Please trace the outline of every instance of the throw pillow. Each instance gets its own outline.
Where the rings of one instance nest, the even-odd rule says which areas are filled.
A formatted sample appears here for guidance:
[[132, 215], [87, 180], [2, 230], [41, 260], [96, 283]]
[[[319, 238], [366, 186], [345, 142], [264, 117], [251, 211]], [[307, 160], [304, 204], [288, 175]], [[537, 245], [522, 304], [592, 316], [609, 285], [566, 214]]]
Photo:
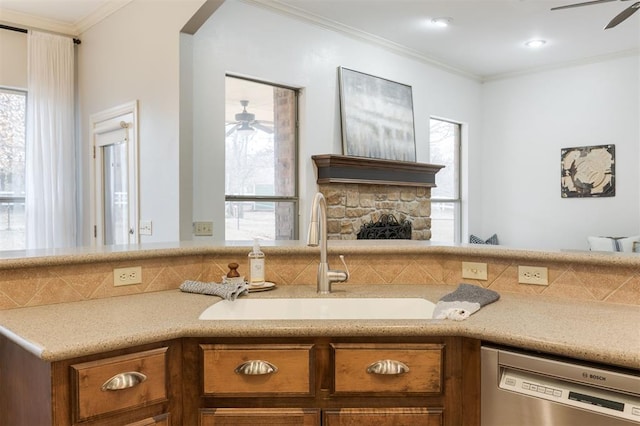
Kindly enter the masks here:
[[497, 234], [493, 234], [489, 239], [485, 240], [482, 239], [472, 234], [470, 236], [469, 242], [473, 244], [480, 244], [495, 245], [499, 245]]

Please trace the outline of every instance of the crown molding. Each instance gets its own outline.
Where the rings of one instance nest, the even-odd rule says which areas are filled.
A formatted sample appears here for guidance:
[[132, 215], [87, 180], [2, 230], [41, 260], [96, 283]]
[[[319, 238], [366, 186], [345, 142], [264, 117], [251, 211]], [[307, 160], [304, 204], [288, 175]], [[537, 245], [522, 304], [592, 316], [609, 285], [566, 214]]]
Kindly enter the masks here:
[[6, 23], [13, 26], [19, 26], [28, 29], [32, 29], [41, 30], [73, 37], [77, 37], [90, 28], [103, 20], [113, 13], [135, 0], [108, 0], [95, 11], [78, 21], [72, 24], [66, 22], [44, 18], [37, 16], [7, 9], [0, 8], [0, 22]]
[[83, 33], [96, 24], [102, 21], [115, 12], [132, 2], [134, 0], [109, 0], [96, 10], [79, 21], [74, 24], [74, 27], [79, 34]]
[[74, 37], [78, 35], [73, 25], [56, 20], [52, 20], [28, 14], [0, 8], [0, 21], [9, 25], [23, 27], [27, 29], [37, 29]]
[[462, 69], [449, 65], [434, 58], [425, 55], [415, 50], [389, 40], [335, 21], [305, 11], [280, 2], [276, 0], [239, 0], [242, 2], [251, 5], [258, 6], [285, 16], [303, 21], [307, 23], [337, 32], [357, 40], [366, 42], [383, 48], [394, 53], [428, 64], [454, 74], [476, 81], [481, 82], [482, 77]]
[[635, 48], [607, 54], [589, 57], [542, 66], [520, 70], [486, 76], [482, 79], [482, 83], [486, 83], [496, 81], [519, 77], [527, 75], [568, 68], [604, 62], [620, 58], [635, 56], [640, 56], [640, 49]]

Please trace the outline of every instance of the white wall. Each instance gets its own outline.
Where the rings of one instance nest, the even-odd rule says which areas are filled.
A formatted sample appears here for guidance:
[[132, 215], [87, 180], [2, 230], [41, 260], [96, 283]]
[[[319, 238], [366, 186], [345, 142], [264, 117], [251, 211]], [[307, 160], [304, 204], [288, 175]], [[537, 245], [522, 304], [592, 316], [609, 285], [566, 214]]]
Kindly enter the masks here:
[[141, 236], [141, 242], [174, 241], [179, 240], [179, 108], [180, 30], [205, 0], [166, 0], [162, 1], [133, 1], [94, 26], [81, 35], [82, 44], [78, 48], [78, 78], [82, 152], [82, 198], [84, 245], [90, 244], [90, 231], [93, 221], [90, 215], [90, 154], [89, 115], [134, 100], [139, 100], [140, 219], [153, 221], [153, 233], [151, 237]]
[[[417, 161], [428, 162], [429, 116], [443, 117], [469, 124], [470, 139], [479, 139], [479, 108], [480, 84], [475, 81], [388, 51], [368, 43], [257, 7], [240, 2], [225, 2], [199, 30], [193, 39], [194, 80], [194, 220], [212, 220], [214, 224], [214, 239], [224, 239], [224, 82], [225, 72], [301, 88], [299, 150], [300, 188], [300, 236], [304, 239], [311, 199], [317, 188], [315, 170], [310, 156], [318, 154], [342, 154], [337, 77], [337, 67], [342, 66], [410, 85], [413, 89]], [[477, 154], [475, 144], [468, 148], [471, 156]]]
[[[484, 84], [482, 96], [482, 149], [478, 158], [478, 209], [474, 209], [470, 231], [486, 237], [496, 232], [502, 244], [519, 247], [562, 249], [588, 249], [587, 236], [628, 236], [640, 234], [640, 179], [638, 161], [640, 154], [640, 105], [639, 87], [640, 73], [638, 55], [544, 72]], [[616, 196], [608, 198], [560, 198], [560, 148], [615, 143], [615, 162]]]
[[[228, 72], [302, 88], [300, 146], [301, 237], [306, 229], [311, 195], [316, 191], [315, 172], [310, 156], [316, 154], [341, 153], [337, 66], [344, 66], [413, 86], [418, 161], [428, 162], [428, 117], [437, 116], [464, 122], [469, 131], [463, 150], [468, 173], [464, 179], [469, 220], [468, 232], [487, 237], [496, 231], [504, 245], [534, 248], [586, 248], [586, 235], [628, 235], [640, 233], [640, 180], [637, 165], [640, 158], [639, 61], [637, 56], [481, 84], [355, 39], [241, 2], [226, 2], [192, 38], [182, 35], [182, 44], [193, 48], [193, 52], [179, 52], [179, 30], [205, 0], [172, 0], [153, 2], [136, 0], [82, 34], [82, 45], [78, 47], [81, 120], [85, 160], [88, 156], [88, 115], [134, 99], [140, 99], [141, 219], [153, 220], [154, 235], [141, 241], [172, 241], [189, 237], [190, 220], [214, 220], [214, 239], [223, 239], [224, 217], [224, 75]], [[560, 148], [607, 143], [616, 143], [616, 197], [599, 199], [560, 199]], [[189, 201], [191, 182], [179, 176], [189, 163], [178, 156], [191, 154], [189, 142], [193, 134], [193, 217], [185, 217], [189, 209], [179, 210], [179, 199]], [[194, 83], [193, 102], [180, 97], [180, 71], [194, 73], [182, 83]], [[83, 210], [88, 212], [88, 159], [83, 165]], [[193, 107], [193, 127], [188, 129], [189, 108], [179, 110], [180, 101]], [[85, 235], [89, 235], [90, 217], [84, 216]]]

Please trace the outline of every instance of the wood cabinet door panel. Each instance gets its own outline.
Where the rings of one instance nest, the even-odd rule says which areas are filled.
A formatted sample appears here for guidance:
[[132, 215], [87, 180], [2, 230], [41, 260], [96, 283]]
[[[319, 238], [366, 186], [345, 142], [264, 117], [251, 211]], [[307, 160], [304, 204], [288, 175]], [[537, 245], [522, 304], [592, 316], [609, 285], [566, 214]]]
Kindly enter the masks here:
[[[437, 344], [332, 344], [334, 372], [334, 393], [379, 393], [383, 394], [404, 393], [429, 393], [436, 394], [442, 392], [442, 385], [443, 345]], [[408, 367], [408, 371], [400, 374], [379, 374], [368, 372], [368, 367], [380, 361], [390, 363], [398, 361]]]

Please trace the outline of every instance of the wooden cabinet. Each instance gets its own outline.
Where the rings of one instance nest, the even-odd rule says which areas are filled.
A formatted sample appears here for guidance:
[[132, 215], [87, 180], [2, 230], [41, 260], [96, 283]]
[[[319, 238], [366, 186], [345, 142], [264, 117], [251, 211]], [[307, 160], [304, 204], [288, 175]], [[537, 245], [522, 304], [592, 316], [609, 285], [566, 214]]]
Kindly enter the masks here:
[[182, 395], [180, 391], [181, 371], [181, 345], [179, 341], [165, 342], [147, 346], [49, 363], [42, 360], [2, 337], [0, 341], [0, 424], [13, 426], [52, 425], [93, 425], [165, 426], [181, 424]]
[[478, 382], [466, 381], [463, 376], [468, 369], [471, 378], [477, 378], [473, 370], [480, 366], [470, 360], [479, 355], [479, 342], [471, 339], [453, 338], [373, 338], [257, 339], [226, 339], [217, 341], [206, 339], [186, 339], [184, 343], [184, 398], [183, 412], [184, 424], [217, 425], [310, 425], [353, 426], [357, 425], [396, 426], [409, 425], [444, 426], [479, 425]]
[[474, 339], [442, 337], [246, 338], [186, 338], [50, 363], [40, 359], [4, 337], [0, 337], [0, 425], [149, 426], [221, 426], [267, 425], [328, 426], [390, 425], [465, 426], [479, 425], [479, 406], [480, 342]]

